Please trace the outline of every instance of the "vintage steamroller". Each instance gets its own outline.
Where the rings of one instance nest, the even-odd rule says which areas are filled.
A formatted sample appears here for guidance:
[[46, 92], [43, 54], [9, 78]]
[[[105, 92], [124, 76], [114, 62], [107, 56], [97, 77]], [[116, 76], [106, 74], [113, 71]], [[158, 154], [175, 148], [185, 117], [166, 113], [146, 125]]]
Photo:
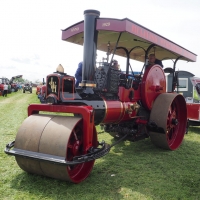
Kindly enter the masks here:
[[[121, 20], [108, 18], [100, 18], [100, 12], [95, 10], [86, 10], [84, 13], [84, 21], [81, 21], [69, 27], [62, 31], [62, 40], [83, 46], [83, 60], [82, 81], [77, 89], [75, 86], [75, 78], [63, 72], [62, 66], [53, 73], [48, 75], [46, 79], [46, 104], [32, 104], [28, 106], [28, 116], [21, 125], [14, 141], [6, 145], [5, 152], [10, 155], [14, 155], [17, 162], [20, 168], [27, 172], [78, 183], [84, 180], [90, 173], [93, 167], [95, 160], [107, 154], [112, 146], [123, 140], [135, 141], [148, 138], [157, 146], [165, 149], [174, 150], [178, 148], [183, 140], [186, 128], [187, 117], [187, 113], [185, 100], [182, 95], [173, 92], [177, 82], [175, 74], [175, 68], [178, 60], [184, 60], [188, 62], [192, 62], [196, 61], [196, 55], [193, 53], [127, 18]], [[98, 141], [97, 136], [96, 125], [101, 125], [107, 133], [116, 138], [116, 143], [111, 145]], [[148, 55], [153, 52], [159, 60], [165, 60], [170, 59], [174, 61], [172, 68], [163, 69], [160, 65], [156, 64], [152, 65], [148, 65]], [[122, 56], [126, 58], [126, 71], [125, 73], [112, 67], [112, 63], [114, 55]], [[135, 75], [130, 64], [130, 58], [142, 62], [141, 71], [140, 75]], [[166, 83], [165, 74], [168, 70], [174, 74], [173, 79], [172, 90], [166, 93]], [[96, 67], [96, 52], [98, 49], [107, 53], [107, 58], [102, 62], [100, 67]], [[57, 112], [64, 113], [73, 113], [72, 116], [62, 115], [56, 115]], [[44, 114], [48, 112], [53, 114]]]

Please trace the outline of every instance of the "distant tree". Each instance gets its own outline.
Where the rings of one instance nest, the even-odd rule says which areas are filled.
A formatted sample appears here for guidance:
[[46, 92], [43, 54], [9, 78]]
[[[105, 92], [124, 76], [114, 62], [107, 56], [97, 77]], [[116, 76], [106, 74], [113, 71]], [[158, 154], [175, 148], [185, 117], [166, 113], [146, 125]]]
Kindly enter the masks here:
[[34, 81], [34, 83], [39, 84], [42, 82], [38, 79]]
[[24, 79], [22, 78], [17, 78], [13, 80], [13, 82], [17, 82], [20, 83], [24, 82]]
[[32, 82], [27, 79], [24, 79], [24, 83], [29, 83]]

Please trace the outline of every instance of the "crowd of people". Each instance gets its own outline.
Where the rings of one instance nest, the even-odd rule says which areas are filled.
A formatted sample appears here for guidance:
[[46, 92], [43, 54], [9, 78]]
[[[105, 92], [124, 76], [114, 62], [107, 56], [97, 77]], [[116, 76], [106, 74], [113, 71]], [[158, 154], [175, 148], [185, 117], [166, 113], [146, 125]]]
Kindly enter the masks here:
[[[5, 97], [7, 97], [9, 93], [10, 93], [14, 90], [13, 89], [10, 83], [4, 82], [6, 83], [2, 83], [3, 87], [0, 88], [0, 96]], [[21, 84], [17, 84], [15, 90], [14, 88], [15, 91], [20, 90], [22, 89], [22, 85]]]
[[2, 94], [3, 97], [7, 97], [8, 92], [11, 88], [11, 85], [7, 83], [3, 83], [3, 87]]

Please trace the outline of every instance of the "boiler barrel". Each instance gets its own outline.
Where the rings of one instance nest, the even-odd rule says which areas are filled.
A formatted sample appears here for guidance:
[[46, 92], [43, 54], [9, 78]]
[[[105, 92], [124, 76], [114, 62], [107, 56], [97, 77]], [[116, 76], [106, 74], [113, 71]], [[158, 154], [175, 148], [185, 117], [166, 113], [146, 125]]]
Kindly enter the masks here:
[[130, 115], [127, 111], [127, 108], [128, 110], [130, 104], [133, 104], [133, 102], [129, 102], [113, 101], [104, 101], [105, 107], [105, 116], [102, 122], [100, 123], [107, 124], [111, 123], [116, 124], [123, 121], [131, 120], [132, 117], [136, 116], [136, 112], [134, 110]]

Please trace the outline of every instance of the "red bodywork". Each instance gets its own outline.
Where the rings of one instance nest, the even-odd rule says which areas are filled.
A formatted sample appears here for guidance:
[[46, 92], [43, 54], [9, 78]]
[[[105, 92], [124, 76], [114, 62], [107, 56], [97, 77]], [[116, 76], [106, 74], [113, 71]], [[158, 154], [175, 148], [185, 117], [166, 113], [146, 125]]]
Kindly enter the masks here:
[[4, 89], [4, 85], [2, 84], [0, 84], [0, 95], [1, 97]]
[[41, 95], [45, 96], [46, 90], [46, 85], [42, 85], [40, 90], [41, 94]]
[[[117, 123], [131, 120], [136, 117], [137, 113], [137, 100], [141, 100], [148, 110], [151, 110], [153, 103], [157, 96], [161, 94], [162, 93], [166, 92], [166, 83], [165, 76], [163, 71], [159, 65], [153, 65], [155, 66], [150, 66], [145, 72], [142, 81], [143, 82], [139, 85], [137, 90], [133, 90], [133, 88], [127, 89], [123, 87], [119, 87], [119, 93], [118, 93], [120, 101], [105, 101], [106, 105], [106, 115], [102, 123]], [[134, 96], [131, 100], [129, 96], [129, 95], [132, 90], [134, 92]]]
[[[187, 107], [187, 116], [190, 121], [195, 121], [200, 122], [200, 101], [191, 97], [186, 97]], [[196, 77], [191, 77], [190, 80], [192, 82], [193, 86], [196, 91], [198, 97], [200, 98], [200, 78]]]
[[36, 95], [38, 95], [40, 93], [41, 85], [38, 85], [36, 88]]
[[4, 88], [4, 84], [2, 83], [9, 83], [9, 80], [6, 78], [0, 78], [0, 97], [2, 95]]
[[189, 120], [198, 121], [200, 122], [200, 103], [187, 103], [187, 116]]
[[36, 94], [38, 95], [41, 94], [39, 95], [45, 96], [46, 90], [46, 85], [38, 85], [36, 88]]

